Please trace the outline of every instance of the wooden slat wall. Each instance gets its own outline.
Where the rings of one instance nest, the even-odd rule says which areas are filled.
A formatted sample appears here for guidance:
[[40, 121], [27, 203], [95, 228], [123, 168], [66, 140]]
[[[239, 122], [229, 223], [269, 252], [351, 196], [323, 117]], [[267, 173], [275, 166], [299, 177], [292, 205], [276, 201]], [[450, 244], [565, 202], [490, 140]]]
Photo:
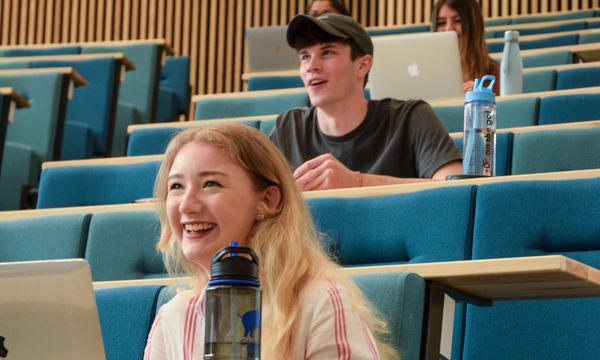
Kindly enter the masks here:
[[[191, 81], [193, 94], [229, 92], [243, 90], [241, 76], [246, 66], [244, 36], [244, 27], [286, 24], [295, 14], [306, 12], [309, 0], [0, 0], [0, 45], [35, 44], [165, 38], [178, 55], [189, 55], [191, 59]], [[366, 26], [387, 26], [430, 22], [431, 10], [434, 0], [345, 0], [353, 16]], [[600, 0], [480, 0], [485, 18], [600, 8]]]

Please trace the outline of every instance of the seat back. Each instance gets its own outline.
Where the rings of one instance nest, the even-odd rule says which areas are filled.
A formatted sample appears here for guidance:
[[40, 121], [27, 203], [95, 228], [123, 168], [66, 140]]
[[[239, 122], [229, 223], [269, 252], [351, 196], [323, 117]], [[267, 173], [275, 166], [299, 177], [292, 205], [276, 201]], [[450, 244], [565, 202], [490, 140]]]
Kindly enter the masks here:
[[403, 360], [418, 360], [420, 356], [421, 335], [423, 320], [425, 297], [425, 282], [419, 275], [412, 273], [390, 272], [355, 275], [351, 277], [359, 287], [387, 322], [390, 330], [390, 342], [399, 352]]
[[[522, 59], [524, 68], [535, 67], [549, 66], [558, 65], [564, 65], [573, 63], [573, 52], [566, 50], [559, 51], [555, 51], [551, 52], [532, 55], [523, 56]], [[495, 60], [500, 61], [500, 58]]]
[[[32, 60], [32, 68], [59, 67], [67, 66], [73, 68], [87, 80], [87, 86], [75, 87], [73, 97], [67, 104], [65, 122], [80, 122], [90, 127], [94, 137], [93, 151], [97, 155], [107, 155], [110, 137], [114, 119], [113, 98], [115, 94], [115, 82], [117, 71], [116, 60], [111, 57], [93, 59], [71, 60]], [[70, 157], [65, 152], [61, 152], [63, 159], [76, 158], [77, 153]], [[68, 137], [63, 142], [63, 150], [69, 141]]]
[[[473, 259], [479, 259], [556, 254], [561, 254], [595, 267], [600, 267], [600, 226], [596, 214], [600, 214], [600, 178], [556, 181], [515, 181], [481, 185], [478, 189], [473, 237]], [[597, 315], [600, 311], [600, 304], [597, 298], [574, 299], [496, 302], [492, 307], [467, 306], [466, 327], [463, 359], [480, 359], [483, 353], [487, 359], [576, 359], [595, 358], [600, 351], [597, 335], [600, 331]]]
[[87, 165], [48, 167], [42, 171], [39, 188], [37, 208], [45, 208], [128, 203], [136, 200], [151, 198], [153, 193], [153, 187], [155, 178], [161, 161], [156, 160], [137, 163], [113, 165]]
[[546, 69], [542, 70], [527, 72], [523, 72], [523, 93], [527, 93], [547, 91], [552, 91], [556, 89], [556, 83], [557, 71], [553, 69]]
[[125, 54], [126, 57], [134, 63], [136, 67], [135, 71], [126, 72], [123, 83], [121, 83], [119, 91], [118, 102], [121, 102], [133, 105], [139, 116], [142, 123], [150, 123], [154, 121], [155, 103], [158, 89], [158, 78], [160, 69], [159, 58], [159, 48], [157, 44], [153, 42], [136, 42], [131, 44], [119, 45], [116, 44], [112, 45], [107, 44], [101, 45], [86, 45], [82, 46], [81, 53], [85, 54], [94, 53], [120, 52]]
[[556, 90], [560, 90], [567, 89], [587, 87], [596, 86], [600, 86], [600, 67], [583, 67], [581, 68], [567, 69], [557, 72]]
[[262, 76], [252, 77], [248, 79], [247, 87], [247, 91], [267, 90], [274, 89], [297, 88], [304, 87], [304, 84], [299, 76], [295, 75], [291, 76]]
[[370, 37], [371, 36], [389, 35], [413, 33], [426, 32], [430, 31], [431, 26], [427, 24], [422, 25], [404, 26], [398, 27], [380, 28], [382, 29], [368, 28], [366, 30]]
[[324, 244], [343, 265], [361, 265], [391, 263], [413, 263], [469, 259], [470, 253], [470, 230], [472, 226], [470, 215], [473, 211], [475, 188], [469, 185], [373, 197], [339, 198], [316, 198], [308, 199], [308, 204], [317, 229], [324, 235]]
[[143, 358], [147, 338], [151, 327], [154, 320], [158, 297], [164, 286], [160, 285], [149, 285], [143, 286], [118, 287], [94, 290], [106, 356], [106, 360], [135, 360]]
[[600, 94], [578, 94], [576, 95], [570, 95], [550, 96], [542, 98], [540, 102], [540, 106], [538, 123], [539, 125], [596, 120], [600, 113]]
[[54, 215], [0, 221], [0, 262], [43, 260], [75, 258], [82, 258], [84, 254], [87, 234], [91, 215], [86, 213]]
[[81, 47], [78, 45], [59, 45], [61, 46], [46, 47], [42, 47], [38, 48], [34, 47], [14, 48], [5, 49], [2, 56], [7, 57], [19, 57], [32, 56], [55, 55], [72, 55], [81, 53]]
[[175, 56], [166, 58], [164, 64], [161, 69], [159, 86], [169, 90], [175, 94], [176, 102], [176, 108], [179, 115], [187, 115], [189, 111], [190, 93], [190, 56]]
[[[498, 132], [496, 135], [496, 176], [511, 175], [513, 150], [513, 133], [509, 132]], [[463, 139], [464, 138], [461, 137], [453, 139], [455, 143], [459, 148], [462, 153], [463, 149]]]
[[199, 99], [195, 105], [195, 112], [194, 116], [195, 120], [215, 119], [222, 118], [265, 115], [278, 114], [296, 107], [304, 107], [310, 105], [307, 93], [304, 91], [297, 91], [299, 92], [264, 95], [255, 95], [251, 91], [248, 96], [214, 97], [208, 97]]
[[90, 265], [93, 281], [103, 281], [136, 279], [167, 276], [160, 253], [156, 248], [156, 244], [160, 235], [160, 223], [155, 211], [111, 211], [93, 214], [90, 223], [85, 258]]
[[521, 174], [590, 169], [600, 168], [600, 127], [588, 127], [584, 128], [571, 128], [551, 130], [530, 131], [514, 134], [512, 168], [512, 174]]

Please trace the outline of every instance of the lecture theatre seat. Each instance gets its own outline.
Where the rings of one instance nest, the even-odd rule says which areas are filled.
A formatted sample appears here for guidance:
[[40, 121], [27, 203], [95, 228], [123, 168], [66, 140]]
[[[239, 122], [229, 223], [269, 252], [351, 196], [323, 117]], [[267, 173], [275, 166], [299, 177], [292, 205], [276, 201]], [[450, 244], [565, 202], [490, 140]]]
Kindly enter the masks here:
[[[519, 50], [535, 49], [551, 47], [562, 46], [574, 45], [579, 43], [579, 34], [569, 34], [567, 35], [559, 35], [541, 39], [533, 40], [524, 40], [519, 42]], [[495, 53], [502, 52], [504, 48], [504, 42], [495, 42], [491, 43], [487, 43], [487, 48], [489, 53]]]
[[542, 98], [540, 102], [538, 124], [540, 125], [595, 120], [599, 118], [600, 110], [600, 94], [578, 94], [576, 95], [568, 95], [550, 96]]
[[132, 286], [98, 289], [94, 291], [96, 299], [106, 358], [108, 360], [138, 360], [143, 358], [147, 337], [155, 317], [158, 297], [164, 287], [163, 285], [147, 285], [143, 286]]
[[165, 59], [165, 63], [161, 68], [160, 72], [159, 89], [157, 107], [156, 122], [176, 121], [179, 115], [183, 115], [187, 116], [189, 111], [190, 95], [191, 90], [189, 81], [190, 73], [190, 56], [174, 56]]
[[[600, 212], [600, 178], [554, 181], [523, 181], [480, 185], [477, 192], [476, 209], [474, 225], [472, 259], [480, 259], [556, 254], [560, 254], [600, 269], [600, 223], [597, 216]], [[596, 298], [497, 302], [491, 307], [479, 307], [467, 304], [464, 347], [462, 359], [481, 359], [483, 353], [487, 359], [595, 359], [600, 352], [598, 312], [600, 314], [600, 299]]]
[[[496, 176], [512, 175], [513, 141], [514, 135], [512, 132], [497, 132], [496, 137]], [[455, 143], [459, 148], [460, 151], [463, 152], [463, 137], [453, 139]]]
[[110, 211], [93, 214], [89, 226], [89, 230], [85, 252], [85, 258], [90, 266], [93, 281], [105, 281], [150, 278], [167, 276], [161, 255], [156, 247], [160, 233], [160, 223], [155, 211]]
[[575, 88], [598, 86], [600, 85], [600, 67], [581, 67], [583, 68], [566, 69], [558, 72], [556, 82], [556, 90], [570, 89]]
[[0, 262], [29, 261], [74, 258], [83, 258], [91, 215], [86, 213], [39, 216], [34, 218], [28, 218], [0, 221]]
[[563, 129], [530, 131], [514, 134], [513, 147], [512, 174], [524, 174], [575, 170], [592, 169], [600, 168], [600, 127], [588, 127], [584, 128], [567, 128]]
[[128, 203], [138, 200], [151, 198], [155, 179], [160, 164], [158, 160], [130, 164], [104, 165], [83, 165], [48, 167], [42, 171], [39, 187], [37, 208], [46, 208], [111, 204]]

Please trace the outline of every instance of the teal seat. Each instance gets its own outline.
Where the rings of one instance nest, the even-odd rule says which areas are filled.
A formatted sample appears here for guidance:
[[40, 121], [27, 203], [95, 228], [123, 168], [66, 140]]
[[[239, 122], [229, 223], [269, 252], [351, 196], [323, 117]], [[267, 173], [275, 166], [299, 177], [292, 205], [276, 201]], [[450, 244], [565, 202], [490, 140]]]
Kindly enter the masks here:
[[[579, 22], [550, 26], [542, 26], [534, 28], [522, 28], [516, 27], [512, 29], [518, 31], [521, 36], [527, 35], [551, 33], [568, 31], [583, 30], [587, 28], [587, 21], [580, 21]], [[504, 37], [504, 30], [497, 32], [496, 37]]]
[[25, 201], [24, 192], [33, 187], [37, 187], [42, 164], [42, 160], [40, 156], [28, 146], [22, 144], [10, 142], [5, 142], [4, 147], [2, 167], [0, 171], [0, 201], [0, 210], [16, 210], [22, 208]]
[[399, 352], [403, 360], [416, 359], [420, 358], [421, 333], [424, 313], [425, 293], [425, 282], [419, 275], [412, 273], [390, 272], [355, 275], [351, 277], [359, 287], [387, 322], [390, 330], [390, 342]]
[[600, 113], [600, 94], [580, 94], [576, 95], [547, 96], [541, 99], [540, 103], [538, 123], [540, 125], [582, 121], [597, 120]]
[[169, 57], [165, 59], [165, 64], [161, 67], [157, 108], [156, 122], [175, 121], [179, 115], [188, 115], [190, 98], [190, 86], [189, 82], [190, 72], [190, 56], [177, 56], [175, 57]]
[[247, 91], [267, 90], [274, 89], [297, 88], [305, 87], [300, 77], [301, 76], [266, 76], [252, 77], [248, 79], [247, 87]]
[[82, 258], [85, 250], [88, 229], [91, 215], [84, 213], [68, 214], [41, 216], [30, 218], [0, 221], [0, 262], [44, 260], [76, 258]]
[[600, 168], [600, 127], [590, 127], [586, 128], [580, 128], [532, 131], [514, 134], [512, 169], [512, 174], [523, 174]]
[[59, 166], [46, 168], [42, 171], [38, 195], [37, 208], [48, 208], [129, 203], [141, 199], [147, 199], [152, 197], [155, 178], [160, 164], [158, 160], [128, 164], [110, 165], [105, 164], [97, 165]]
[[542, 70], [530, 72], [523, 72], [523, 93], [527, 93], [547, 91], [552, 91], [556, 89], [556, 81], [557, 71], [553, 69], [545, 69], [547, 70]]
[[591, 43], [595, 43], [600, 42], [600, 32], [595, 32], [597, 33], [581, 34], [580, 33], [579, 39], [579, 43], [582, 44]]
[[556, 90], [579, 88], [585, 87], [600, 86], [600, 67], [583, 67], [581, 68], [567, 69], [559, 71], [557, 75]]
[[[481, 259], [561, 254], [599, 269], [600, 266], [600, 225], [596, 214], [600, 214], [600, 178], [554, 181], [514, 181], [480, 185], [478, 189], [473, 236], [473, 259]], [[595, 359], [600, 351], [598, 314], [600, 310], [600, 302], [598, 298], [515, 301], [497, 301], [490, 307], [467, 306], [466, 327], [463, 359], [504, 359]]]
[[85, 253], [85, 258], [90, 266], [93, 281], [105, 281], [162, 277], [167, 276], [161, 255], [156, 248], [156, 244], [160, 235], [160, 223], [155, 211], [117, 211], [97, 213], [93, 215], [90, 222]]
[[160, 285], [149, 285], [145, 286], [133, 286], [98, 289], [94, 291], [96, 300], [106, 358], [108, 360], [137, 360], [143, 358], [147, 338], [155, 316], [158, 297], [164, 286]]
[[430, 25], [412, 25], [414, 26], [395, 27], [397, 28], [392, 27], [379, 29], [366, 29], [367, 33], [371, 36], [391, 35], [413, 33], [428, 32], [432, 29]]
[[248, 96], [216, 97], [206, 97], [196, 102], [194, 116], [195, 120], [201, 120], [222, 118], [267, 115], [278, 114], [296, 107], [304, 107], [310, 105], [307, 93], [303, 91], [270, 95], [253, 96], [251, 91]]
[[61, 45], [57, 46], [48, 47], [14, 48], [4, 49], [2, 56], [7, 57], [19, 57], [32, 56], [55, 55], [73, 55], [81, 53], [81, 47], [78, 45]]
[[[513, 133], [509, 132], [498, 132], [496, 135], [496, 176], [501, 176], [510, 175], [512, 170], [513, 137]], [[461, 152], [463, 152], [463, 137], [453, 139], [455, 143], [458, 147]]]

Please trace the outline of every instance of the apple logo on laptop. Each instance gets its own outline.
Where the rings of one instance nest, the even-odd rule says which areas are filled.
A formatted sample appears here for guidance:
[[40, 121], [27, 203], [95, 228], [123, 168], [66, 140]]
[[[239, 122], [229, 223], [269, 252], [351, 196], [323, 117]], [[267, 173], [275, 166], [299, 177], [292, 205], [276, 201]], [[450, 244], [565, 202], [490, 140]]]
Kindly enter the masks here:
[[5, 337], [1, 336], [0, 337], [0, 357], [2, 358], [6, 358], [7, 356], [8, 351], [5, 347], [4, 345]]
[[409, 75], [409, 76], [414, 77], [421, 75], [417, 64], [413, 59], [413, 62], [407, 67], [407, 71]]

